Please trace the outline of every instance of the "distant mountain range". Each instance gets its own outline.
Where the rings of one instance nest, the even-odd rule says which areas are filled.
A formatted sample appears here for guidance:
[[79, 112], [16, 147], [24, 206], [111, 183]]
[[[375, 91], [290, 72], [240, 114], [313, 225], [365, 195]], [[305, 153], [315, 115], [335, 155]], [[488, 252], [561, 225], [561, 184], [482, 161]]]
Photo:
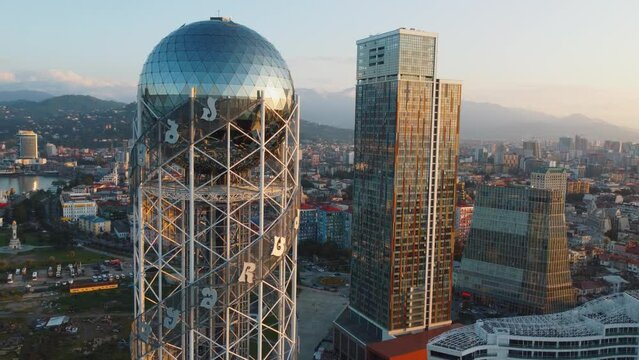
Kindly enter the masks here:
[[556, 139], [561, 136], [572, 136], [578, 134], [590, 139], [632, 141], [639, 142], [639, 130], [618, 126], [599, 119], [591, 118], [581, 114], [574, 114], [567, 116], [559, 117], [539, 112], [505, 107], [493, 104], [464, 101], [462, 105], [461, 126], [460, 136], [464, 139], [487, 140], [517, 140], [534, 138], [541, 139]]
[[[578, 114], [563, 117], [559, 117], [539, 112], [500, 106], [495, 104], [464, 101], [462, 105], [461, 126], [461, 138], [469, 140], [517, 140], [534, 138], [539, 139], [556, 139], [561, 136], [573, 136], [577, 134], [593, 139], [610, 139], [628, 141], [639, 141], [639, 130], [617, 126], [600, 119], [596, 119]], [[354, 122], [354, 88], [338, 92], [320, 92], [309, 89], [297, 89], [300, 96], [303, 121], [302, 128], [302, 138], [307, 140], [323, 138], [352, 141]], [[133, 116], [136, 107], [119, 102], [103, 100], [89, 96], [77, 95], [67, 95], [54, 97], [41, 91], [0, 91], [0, 103], [9, 106], [17, 116], [32, 119], [59, 117], [62, 114], [80, 114], [110, 112], [126, 107], [127, 116]], [[13, 122], [4, 121], [5, 127]], [[10, 132], [15, 129], [1, 129]], [[123, 123], [118, 126], [123, 131]]]
[[48, 93], [40, 91], [26, 90], [17, 90], [15, 91], [0, 91], [0, 103], [10, 102], [19, 100], [32, 101], [41, 101], [55, 96]]
[[[32, 129], [42, 136], [44, 141], [67, 146], [95, 147], [104, 145], [98, 144], [106, 139], [110, 142], [130, 138], [131, 134], [131, 122], [134, 118], [136, 109], [135, 103], [127, 104], [114, 101], [102, 100], [91, 96], [79, 95], [67, 95], [52, 97], [39, 101], [27, 100], [44, 95], [36, 92], [25, 92], [21, 95], [16, 92], [12, 96], [5, 94], [4, 98], [13, 100], [0, 102], [5, 107], [10, 111], [0, 113], [0, 141], [15, 141], [15, 135], [19, 129]], [[301, 136], [303, 141], [325, 141], [352, 142], [353, 138], [352, 130], [317, 124], [303, 119], [301, 125]]]
[[302, 116], [306, 119], [320, 124], [332, 126], [339, 128], [350, 129], [354, 129], [355, 89], [349, 89], [339, 92], [320, 92], [310, 89], [295, 89], [300, 97]]
[[84, 95], [66, 95], [55, 97], [51, 97], [41, 101], [16, 100], [0, 103], [4, 107], [5, 111], [0, 112], [0, 140], [10, 143], [15, 142], [17, 130], [35, 130], [42, 138], [42, 143], [51, 142], [58, 145], [95, 148], [130, 137], [131, 131], [131, 123], [135, 116], [136, 106], [113, 101], [107, 101]]
[[52, 97], [39, 101], [18, 100], [6, 103], [9, 106], [27, 108], [34, 113], [44, 115], [57, 112], [72, 113], [88, 113], [112, 110], [122, 108], [127, 104], [121, 102], [99, 99], [91, 96], [83, 95], [61, 95], [63, 96]]
[[[591, 139], [611, 139], [629, 141], [639, 141], [639, 130], [618, 126], [599, 119], [595, 119], [579, 114], [575, 114], [563, 117], [559, 117], [540, 112], [505, 107], [495, 104], [464, 101], [462, 107], [460, 136], [464, 139], [483, 140], [517, 140], [534, 138], [541, 139], [556, 139], [561, 136], [572, 136], [579, 134]], [[317, 123], [348, 129], [352, 129], [354, 125], [354, 88], [340, 92], [324, 93], [309, 89], [297, 89], [301, 99], [301, 107], [304, 118]]]

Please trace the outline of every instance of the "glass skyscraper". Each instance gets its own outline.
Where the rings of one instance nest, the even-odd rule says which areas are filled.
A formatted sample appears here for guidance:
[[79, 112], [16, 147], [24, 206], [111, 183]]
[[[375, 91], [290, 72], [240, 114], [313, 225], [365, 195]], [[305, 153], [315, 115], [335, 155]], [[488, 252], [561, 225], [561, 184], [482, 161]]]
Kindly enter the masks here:
[[[522, 186], [501, 187], [489, 186], [481, 186], [477, 192], [473, 221], [469, 237], [464, 249], [459, 278], [459, 290], [470, 293], [476, 301], [499, 304], [522, 314], [535, 314], [561, 311], [574, 306], [574, 297], [570, 272], [564, 210], [564, 190], [554, 188], [553, 184], [546, 184], [545, 188]], [[539, 173], [539, 175], [563, 174], [565, 184], [565, 173], [557, 172]]]
[[367, 359], [365, 344], [435, 327], [450, 324], [454, 214], [461, 96], [461, 83], [436, 79], [437, 34], [402, 28], [358, 41], [355, 128], [355, 149], [352, 239], [353, 255], [350, 305], [335, 322], [335, 346], [339, 359]]
[[17, 135], [19, 140], [19, 155], [20, 159], [38, 159], [38, 143], [37, 139], [38, 135], [34, 132], [29, 130], [20, 130]]

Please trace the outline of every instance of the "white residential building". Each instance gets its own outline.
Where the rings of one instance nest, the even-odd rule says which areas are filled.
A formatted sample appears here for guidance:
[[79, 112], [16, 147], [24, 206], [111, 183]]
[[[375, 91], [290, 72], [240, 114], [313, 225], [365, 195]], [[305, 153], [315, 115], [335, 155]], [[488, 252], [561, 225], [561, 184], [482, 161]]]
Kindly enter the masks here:
[[81, 216], [95, 216], [97, 213], [97, 204], [87, 193], [62, 193], [60, 196], [60, 200], [63, 212], [63, 220], [77, 221]]
[[454, 329], [432, 339], [428, 345], [428, 359], [511, 359], [515, 358], [532, 359], [637, 359], [639, 352], [639, 290], [605, 296], [591, 301], [572, 310], [554, 314], [480, 320], [474, 324]]

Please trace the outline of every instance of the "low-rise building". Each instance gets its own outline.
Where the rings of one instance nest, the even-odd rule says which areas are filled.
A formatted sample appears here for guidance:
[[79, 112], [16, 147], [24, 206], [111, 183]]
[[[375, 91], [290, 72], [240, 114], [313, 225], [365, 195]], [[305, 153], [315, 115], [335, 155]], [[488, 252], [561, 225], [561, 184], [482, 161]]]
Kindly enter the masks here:
[[519, 155], [515, 154], [504, 154], [503, 157], [503, 165], [507, 168], [512, 169], [516, 169], [519, 165]]
[[590, 182], [581, 180], [578, 180], [574, 181], [570, 180], [567, 182], [567, 186], [566, 190], [567, 194], [588, 194], [590, 191]]
[[605, 282], [609, 284], [610, 288], [613, 293], [617, 293], [622, 291], [626, 288], [625, 287], [629, 282], [620, 276], [618, 275], [607, 275], [602, 278]]
[[112, 234], [119, 240], [126, 240], [130, 238], [130, 225], [127, 221], [123, 220], [117, 220], [119, 221], [114, 221], [112, 224]]
[[609, 290], [609, 285], [605, 281], [601, 280], [583, 280], [585, 281], [580, 281], [575, 284], [576, 291], [579, 297], [586, 296], [592, 296], [599, 295]]
[[605, 296], [568, 311], [551, 314], [480, 320], [473, 324], [449, 331], [432, 339], [428, 345], [428, 359], [511, 359], [515, 358], [536, 359], [583, 359], [587, 358], [624, 359], [636, 359], [639, 353], [639, 292], [634, 291]]
[[91, 199], [90, 195], [86, 193], [80, 193], [64, 192], [60, 195], [60, 199], [63, 215], [62, 214], [63, 220], [70, 221], [76, 221], [83, 216], [95, 216], [97, 213], [97, 203]]
[[81, 230], [92, 234], [97, 236], [103, 234], [111, 232], [111, 221], [97, 216], [81, 216], [78, 221], [78, 225]]

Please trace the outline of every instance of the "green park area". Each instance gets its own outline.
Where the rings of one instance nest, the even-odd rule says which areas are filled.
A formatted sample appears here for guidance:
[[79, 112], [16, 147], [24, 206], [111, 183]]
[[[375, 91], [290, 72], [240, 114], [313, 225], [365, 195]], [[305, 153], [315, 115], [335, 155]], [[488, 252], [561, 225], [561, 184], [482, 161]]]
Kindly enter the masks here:
[[[36, 246], [32, 250], [15, 253], [0, 252], [0, 271], [8, 271], [19, 267], [38, 268], [43, 268], [59, 264], [80, 263], [86, 264], [98, 262], [108, 258], [104, 255], [79, 248], [73, 248], [71, 245], [71, 234], [67, 232], [51, 232], [32, 229], [20, 226], [18, 230], [18, 237], [23, 245]], [[11, 228], [4, 227], [0, 229], [0, 246], [4, 246], [8, 245], [11, 234]]]
[[[22, 227], [18, 227], [18, 238], [20, 239], [22, 244], [26, 244], [36, 246], [43, 246], [50, 245], [50, 236], [48, 232], [38, 231], [30, 230], [32, 231], [24, 231]], [[4, 227], [0, 229], [0, 246], [4, 246], [8, 245], [11, 237], [11, 232], [12, 232], [10, 227]]]

